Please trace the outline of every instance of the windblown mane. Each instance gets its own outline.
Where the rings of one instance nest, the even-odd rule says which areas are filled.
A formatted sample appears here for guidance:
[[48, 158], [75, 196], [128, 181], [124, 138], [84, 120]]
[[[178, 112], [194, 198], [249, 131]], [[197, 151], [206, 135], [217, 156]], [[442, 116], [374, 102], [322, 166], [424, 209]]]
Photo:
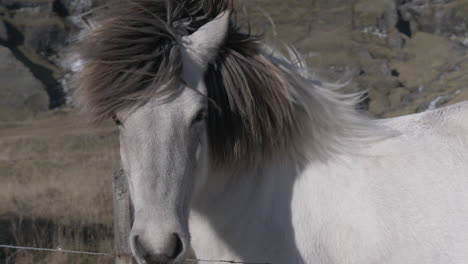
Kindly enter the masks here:
[[[210, 103], [207, 124], [211, 157], [215, 165], [253, 166], [261, 160], [272, 158], [277, 154], [300, 153], [326, 159], [330, 154], [344, 150], [353, 141], [369, 135], [369, 122], [354, 111], [356, 96], [339, 95], [331, 86], [313, 80], [301, 56], [291, 50], [289, 60], [264, 45], [261, 37], [242, 30], [232, 18], [227, 36], [216, 57], [209, 66], [205, 78]], [[78, 76], [79, 86], [77, 93], [80, 104], [98, 121], [108, 118], [117, 111], [143, 104], [155, 96], [163, 96], [176, 93], [180, 89], [182, 64], [179, 39], [192, 33], [227, 9], [233, 9], [229, 0], [127, 0], [111, 7], [99, 16], [98, 25], [81, 47], [80, 52], [85, 64], [84, 70]], [[311, 150], [307, 153], [301, 152], [305, 145]]]

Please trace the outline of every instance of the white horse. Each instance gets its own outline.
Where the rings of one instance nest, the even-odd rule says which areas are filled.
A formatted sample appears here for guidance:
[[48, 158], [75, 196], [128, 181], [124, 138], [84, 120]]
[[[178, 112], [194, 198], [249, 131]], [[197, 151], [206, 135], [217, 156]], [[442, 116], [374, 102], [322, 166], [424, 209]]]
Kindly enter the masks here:
[[369, 120], [354, 110], [355, 96], [339, 95], [334, 86], [314, 81], [300, 56], [291, 50], [289, 60], [264, 44], [261, 39], [238, 28], [227, 1], [213, 0], [134, 0], [112, 8], [100, 22], [80, 51], [86, 63], [80, 77], [79, 98], [83, 106], [98, 120], [113, 116], [120, 130], [121, 156], [123, 167], [127, 174], [135, 213], [130, 242], [137, 263], [183, 263], [192, 247], [198, 258], [279, 264], [291, 263], [330, 264], [468, 264], [468, 104], [460, 104], [434, 111], [385, 120]]

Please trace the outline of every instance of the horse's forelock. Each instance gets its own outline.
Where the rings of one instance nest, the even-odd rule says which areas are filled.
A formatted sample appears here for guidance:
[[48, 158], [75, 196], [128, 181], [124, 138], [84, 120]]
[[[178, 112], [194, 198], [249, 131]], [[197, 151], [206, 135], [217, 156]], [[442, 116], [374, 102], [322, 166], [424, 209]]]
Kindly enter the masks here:
[[78, 47], [78, 52], [85, 63], [83, 70], [75, 76], [77, 87], [75, 95], [77, 101], [93, 120], [98, 122], [108, 118], [117, 111], [145, 103], [154, 96], [171, 94], [177, 91], [180, 86], [182, 63], [178, 38], [192, 33], [202, 26], [215, 18], [229, 7], [231, 0], [124, 0], [110, 4], [108, 8], [101, 8], [96, 15], [97, 25], [89, 34], [85, 42]]

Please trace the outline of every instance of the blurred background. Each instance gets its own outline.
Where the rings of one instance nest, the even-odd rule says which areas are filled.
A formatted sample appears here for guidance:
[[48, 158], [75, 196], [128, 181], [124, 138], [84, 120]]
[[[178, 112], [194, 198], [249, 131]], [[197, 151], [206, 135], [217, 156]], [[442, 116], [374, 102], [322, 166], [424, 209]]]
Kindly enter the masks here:
[[[111, 124], [95, 127], [87, 126], [72, 105], [70, 82], [70, 75], [81, 68], [79, 58], [67, 55], [71, 45], [85, 28], [80, 15], [105, 2], [105, 0], [0, 0], [0, 244], [47, 247], [104, 252], [112, 252], [112, 173], [119, 168], [118, 142], [117, 133]], [[468, 0], [247, 0], [243, 14], [249, 16], [253, 27], [268, 24], [269, 16], [274, 20], [277, 43], [292, 44], [306, 56], [311, 68], [320, 79], [329, 81], [352, 80], [346, 90], [352, 92], [366, 90], [369, 96], [360, 107], [374, 117], [383, 118], [421, 112], [468, 99]], [[109, 257], [87, 257], [57, 253], [44, 253], [0, 249], [0, 263], [72, 263], [113, 263]]]

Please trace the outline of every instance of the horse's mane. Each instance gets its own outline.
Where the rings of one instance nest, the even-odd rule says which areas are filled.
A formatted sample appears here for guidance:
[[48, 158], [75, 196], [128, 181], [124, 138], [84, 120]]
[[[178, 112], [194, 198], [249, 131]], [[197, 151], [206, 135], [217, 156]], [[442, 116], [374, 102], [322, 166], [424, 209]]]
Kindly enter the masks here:
[[[291, 50], [289, 60], [265, 46], [260, 36], [242, 30], [232, 18], [227, 36], [216, 57], [210, 64], [205, 77], [210, 105], [207, 123], [209, 143], [212, 159], [216, 165], [254, 166], [261, 160], [272, 158], [277, 154], [286, 155], [290, 153], [312, 154], [315, 158], [326, 158], [331, 154], [345, 149], [350, 142], [368, 135], [369, 122], [355, 111], [356, 96], [344, 96], [333, 90], [337, 87], [312, 80], [304, 61], [299, 54]], [[175, 94], [179, 90], [182, 64], [179, 39], [192, 33], [227, 9], [233, 9], [229, 0], [128, 0], [114, 5], [98, 16], [98, 25], [90, 34], [79, 50], [85, 63], [84, 69], [78, 76], [77, 98], [83, 108], [89, 112], [96, 122], [110, 117], [117, 111], [143, 104], [155, 96]], [[307, 153], [301, 152], [305, 145], [311, 150]]]

